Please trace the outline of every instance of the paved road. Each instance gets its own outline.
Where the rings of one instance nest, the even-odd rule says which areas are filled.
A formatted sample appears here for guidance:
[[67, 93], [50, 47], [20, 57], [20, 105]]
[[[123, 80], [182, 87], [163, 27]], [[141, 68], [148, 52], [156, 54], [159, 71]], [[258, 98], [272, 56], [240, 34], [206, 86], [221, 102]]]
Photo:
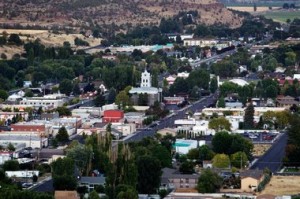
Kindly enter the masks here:
[[258, 161], [253, 164], [250, 168], [253, 169], [260, 169], [269, 168], [273, 173], [278, 171], [281, 168], [282, 164], [282, 160], [285, 155], [285, 149], [287, 142], [287, 137], [288, 139], [287, 133], [283, 133], [278, 139], [272, 146], [262, 157], [258, 159]]
[[166, 117], [159, 121], [159, 123], [155, 126], [151, 128], [147, 128], [139, 131], [123, 139], [124, 142], [126, 143], [135, 141], [139, 141], [146, 137], [152, 137], [155, 135], [156, 131], [164, 128], [171, 127], [174, 125], [175, 120], [184, 118], [186, 114], [186, 112], [193, 112], [200, 111], [204, 108], [216, 102], [218, 93], [216, 93], [209, 96], [207, 96], [197, 101], [192, 104], [187, 106], [182, 109], [178, 110], [177, 112]]
[[53, 192], [54, 190], [53, 184], [53, 180], [54, 179], [50, 178], [46, 180], [42, 182], [42, 183], [35, 186], [31, 189], [32, 191], [43, 192]]

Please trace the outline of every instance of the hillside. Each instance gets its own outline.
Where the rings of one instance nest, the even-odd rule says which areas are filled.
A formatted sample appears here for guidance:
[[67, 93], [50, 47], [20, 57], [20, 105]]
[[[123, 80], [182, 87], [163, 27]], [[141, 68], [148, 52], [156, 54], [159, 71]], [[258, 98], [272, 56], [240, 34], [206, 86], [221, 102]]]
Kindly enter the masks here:
[[225, 24], [231, 27], [237, 27], [241, 25], [242, 18], [228, 10], [220, 3], [216, 0], [7, 0], [0, 2], [0, 23], [13, 24], [49, 26], [57, 26], [86, 27], [96, 25], [106, 25], [111, 24], [122, 25], [126, 28], [138, 24], [158, 24], [162, 17], [169, 17], [177, 14], [180, 11], [198, 10], [199, 16], [195, 21], [207, 24]]

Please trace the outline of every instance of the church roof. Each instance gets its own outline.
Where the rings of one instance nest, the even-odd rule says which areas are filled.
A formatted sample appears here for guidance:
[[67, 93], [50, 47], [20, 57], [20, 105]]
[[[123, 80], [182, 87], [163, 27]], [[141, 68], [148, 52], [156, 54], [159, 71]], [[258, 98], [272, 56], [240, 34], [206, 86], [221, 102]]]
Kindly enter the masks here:
[[140, 87], [136, 88], [134, 87], [128, 92], [131, 94], [136, 94], [134, 93], [140, 94], [140, 93], [155, 94], [159, 94], [157, 93], [162, 92], [162, 89], [161, 88], [149, 87]]

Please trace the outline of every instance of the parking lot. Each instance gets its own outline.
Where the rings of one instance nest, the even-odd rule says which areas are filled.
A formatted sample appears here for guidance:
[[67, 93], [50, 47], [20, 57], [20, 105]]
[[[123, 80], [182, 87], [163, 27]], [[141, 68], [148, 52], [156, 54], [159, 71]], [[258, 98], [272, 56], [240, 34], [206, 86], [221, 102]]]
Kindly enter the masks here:
[[249, 139], [254, 143], [272, 143], [277, 137], [277, 136], [281, 134], [279, 132], [271, 131], [258, 131], [260, 132], [254, 131], [245, 131], [243, 134], [243, 136]]

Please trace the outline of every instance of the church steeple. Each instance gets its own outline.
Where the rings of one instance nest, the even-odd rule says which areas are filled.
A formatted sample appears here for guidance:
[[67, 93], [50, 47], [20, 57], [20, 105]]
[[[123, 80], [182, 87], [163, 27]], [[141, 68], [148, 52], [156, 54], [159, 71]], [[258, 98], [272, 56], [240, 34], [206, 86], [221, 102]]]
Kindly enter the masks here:
[[151, 87], [151, 75], [146, 69], [145, 67], [145, 71], [141, 74], [141, 82], [140, 87]]

